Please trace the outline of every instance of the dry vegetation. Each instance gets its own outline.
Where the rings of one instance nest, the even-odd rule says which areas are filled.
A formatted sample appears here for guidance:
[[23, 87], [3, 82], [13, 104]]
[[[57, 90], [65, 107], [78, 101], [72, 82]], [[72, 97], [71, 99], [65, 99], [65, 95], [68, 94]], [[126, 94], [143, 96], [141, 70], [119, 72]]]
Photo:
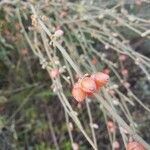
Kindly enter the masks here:
[[[83, 0], [79, 1], [59, 0], [38, 0], [16, 1], [2, 0], [0, 4], [0, 92], [0, 147], [4, 150], [72, 150], [92, 150], [121, 150], [125, 149], [130, 150], [127, 144], [132, 141], [137, 141], [133, 144], [142, 150], [144, 150], [141, 144], [148, 150], [150, 149], [150, 127], [150, 104], [149, 100], [150, 94], [150, 46], [149, 42], [150, 38], [150, 4], [149, 0], [122, 1], [104, 0]], [[107, 85], [102, 88], [92, 96], [87, 97], [83, 102], [79, 103], [74, 99], [71, 93], [73, 87], [76, 82], [86, 74], [90, 75], [97, 72], [103, 72], [109, 75], [110, 79]]]

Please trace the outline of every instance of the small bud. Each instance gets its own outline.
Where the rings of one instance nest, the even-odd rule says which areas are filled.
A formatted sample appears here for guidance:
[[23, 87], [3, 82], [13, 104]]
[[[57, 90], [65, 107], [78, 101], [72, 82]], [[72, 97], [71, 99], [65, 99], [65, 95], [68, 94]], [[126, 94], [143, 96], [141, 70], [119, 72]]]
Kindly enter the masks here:
[[127, 55], [122, 54], [119, 56], [119, 60], [123, 62], [124, 61], [127, 59]]
[[115, 133], [116, 131], [116, 126], [114, 122], [110, 121], [108, 121], [107, 124], [108, 131], [111, 133]]
[[73, 112], [75, 116], [78, 116], [78, 112], [74, 111]]
[[127, 77], [128, 75], [128, 70], [127, 69], [123, 69], [121, 72], [124, 77]]
[[106, 43], [105, 48], [107, 51], [110, 47], [110, 45], [108, 44], [107, 45]]
[[112, 89], [117, 89], [119, 86], [116, 84], [115, 83], [112, 87]]
[[59, 73], [59, 69], [55, 68], [57, 69], [52, 69], [50, 73], [51, 78], [55, 78], [59, 76], [60, 72]]
[[107, 68], [103, 70], [103, 74], [104, 73], [109, 75], [110, 74], [110, 70]]
[[108, 92], [111, 96], [114, 96], [115, 95], [115, 91], [111, 89], [109, 89]]
[[59, 30], [55, 31], [54, 35], [55, 37], [59, 37], [63, 35], [64, 33], [60, 28]]
[[126, 150], [146, 150], [143, 146], [143, 145], [135, 141], [131, 142], [130, 141], [127, 145], [127, 146]]
[[118, 37], [118, 33], [113, 33], [111, 34], [115, 37]]
[[130, 83], [126, 82], [124, 82], [123, 85], [127, 88], [131, 87], [130, 86]]
[[119, 150], [120, 146], [119, 142], [118, 141], [114, 141], [112, 147], [113, 145], [114, 150]]
[[98, 17], [99, 19], [103, 19], [104, 17], [103, 13], [102, 15], [101, 13]]
[[135, 0], [135, 4], [138, 6], [141, 6], [142, 5], [142, 1], [144, 0]]
[[136, 58], [135, 63], [137, 65], [139, 65], [141, 61], [139, 58]]
[[59, 16], [61, 17], [59, 18], [63, 18], [67, 16], [67, 12], [66, 11], [62, 11]]
[[89, 125], [91, 126], [91, 127], [95, 129], [98, 129], [99, 128], [98, 124], [94, 123]]
[[61, 64], [60, 63], [59, 59], [58, 61], [57, 59], [54, 63], [57, 65]]
[[119, 105], [119, 101], [117, 100], [113, 100], [113, 104], [117, 106]]
[[68, 126], [71, 131], [73, 130], [73, 126], [72, 122], [70, 122], [69, 121]]
[[90, 62], [94, 65], [96, 65], [98, 62], [96, 57], [93, 57], [92, 61]]
[[79, 150], [79, 145], [77, 143], [73, 143], [72, 146], [73, 150]]
[[129, 134], [129, 133], [125, 128], [121, 127], [120, 128], [121, 132], [126, 133], [124, 134]]
[[21, 55], [24, 56], [28, 54], [28, 49], [26, 48], [22, 48], [21, 51]]

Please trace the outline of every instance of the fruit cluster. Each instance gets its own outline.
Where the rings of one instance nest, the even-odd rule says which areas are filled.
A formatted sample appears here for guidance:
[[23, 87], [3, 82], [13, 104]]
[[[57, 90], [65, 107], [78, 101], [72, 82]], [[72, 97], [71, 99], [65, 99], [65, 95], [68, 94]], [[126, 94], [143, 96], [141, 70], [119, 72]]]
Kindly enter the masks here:
[[72, 94], [75, 99], [79, 102], [82, 102], [87, 96], [91, 96], [96, 92], [102, 87], [106, 85], [109, 79], [109, 75], [106, 74], [101, 72], [96, 73], [91, 75], [92, 76], [86, 75], [82, 78], [78, 80], [78, 82], [74, 84], [72, 91]]

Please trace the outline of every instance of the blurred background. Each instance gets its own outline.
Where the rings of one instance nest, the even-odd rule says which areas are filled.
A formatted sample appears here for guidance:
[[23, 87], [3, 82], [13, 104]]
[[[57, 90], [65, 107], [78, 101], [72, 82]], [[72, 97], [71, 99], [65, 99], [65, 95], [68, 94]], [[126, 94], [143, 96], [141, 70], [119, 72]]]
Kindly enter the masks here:
[[71, 92], [74, 84], [83, 74], [91, 74], [98, 71], [106, 73], [110, 76], [110, 80], [107, 86], [102, 89], [99, 93], [102, 100], [107, 102], [110, 107], [124, 120], [131, 129], [148, 143], [150, 143], [150, 78], [150, 0], [124, 0], [120, 1], [114, 0], [28, 0], [1, 0], [0, 3], [0, 150], [85, 150], [90, 150], [94, 149], [103, 150], [124, 150], [130, 139], [136, 140], [122, 125], [115, 115], [113, 116], [109, 110], [105, 109], [105, 105], [94, 97], [90, 97], [80, 104], [73, 98]]

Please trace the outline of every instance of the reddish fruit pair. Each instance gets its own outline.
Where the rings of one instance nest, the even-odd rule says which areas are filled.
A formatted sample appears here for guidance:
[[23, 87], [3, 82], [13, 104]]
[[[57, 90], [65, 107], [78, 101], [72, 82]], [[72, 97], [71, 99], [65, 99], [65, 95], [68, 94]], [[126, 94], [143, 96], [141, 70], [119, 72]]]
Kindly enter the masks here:
[[106, 74], [99, 72], [94, 74], [92, 74], [89, 78], [88, 76], [84, 77], [83, 78], [78, 80], [78, 81], [74, 86], [72, 92], [73, 97], [79, 102], [81, 102], [87, 97], [85, 96], [90, 96], [92, 95], [103, 86], [106, 85], [109, 79], [109, 76]]

